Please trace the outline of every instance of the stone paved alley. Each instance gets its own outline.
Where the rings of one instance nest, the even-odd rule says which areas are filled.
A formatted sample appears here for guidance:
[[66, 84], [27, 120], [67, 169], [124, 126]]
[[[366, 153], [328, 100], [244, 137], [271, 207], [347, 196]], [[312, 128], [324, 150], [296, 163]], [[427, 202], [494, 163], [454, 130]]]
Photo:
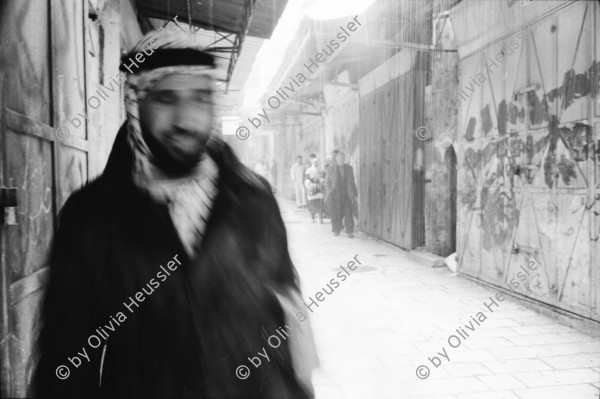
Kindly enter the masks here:
[[[321, 366], [313, 376], [318, 399], [455, 398], [465, 399], [518, 398], [598, 398], [600, 389], [600, 339], [579, 332], [520, 304], [518, 300], [508, 297], [494, 306], [489, 298], [497, 292], [454, 274], [446, 268], [432, 268], [418, 262], [401, 249], [360, 232], [351, 240], [343, 234], [339, 237], [332, 236], [328, 219], [323, 225], [311, 223], [307, 211], [298, 209], [289, 201], [280, 199], [280, 205], [287, 228], [291, 254], [301, 278], [304, 298], [307, 303], [319, 291], [356, 255], [361, 264], [345, 281], [313, 309], [312, 320]], [[421, 365], [428, 366], [430, 374], [427, 379], [417, 379], [416, 368]], [[477, 325], [477, 312], [482, 312], [486, 319]], [[427, 358], [440, 365], [436, 368]]]

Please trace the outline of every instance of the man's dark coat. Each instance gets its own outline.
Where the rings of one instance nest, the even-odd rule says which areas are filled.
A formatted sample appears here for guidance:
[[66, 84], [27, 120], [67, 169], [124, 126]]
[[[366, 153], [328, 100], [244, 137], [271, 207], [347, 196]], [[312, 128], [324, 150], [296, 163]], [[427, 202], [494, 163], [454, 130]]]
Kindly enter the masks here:
[[328, 169], [326, 175], [326, 179], [325, 183], [326, 185], [327, 197], [329, 198], [331, 194], [332, 194], [338, 190], [343, 193], [344, 189], [347, 194], [350, 201], [354, 201], [358, 193], [356, 185], [355, 180], [353, 169], [349, 164], [343, 164], [342, 167], [343, 168], [346, 185], [346, 187], [339, 187], [338, 176], [338, 170], [339, 166], [334, 162]]
[[[187, 256], [165, 206], [154, 201], [143, 191], [134, 186], [131, 175], [132, 154], [126, 140], [126, 129], [121, 127], [103, 175], [72, 195], [62, 209], [50, 256], [50, 279], [42, 309], [42, 326], [39, 340], [40, 360], [34, 376], [33, 388], [38, 397], [105, 398], [130, 397], [225, 398], [307, 398], [294, 377], [287, 340], [274, 350], [266, 340], [285, 324], [282, 309], [270, 288], [283, 292], [298, 289], [296, 273], [288, 253], [286, 232], [276, 202], [266, 181], [243, 166], [224, 142], [214, 139], [207, 150], [220, 168], [218, 190], [198, 257], [192, 260]], [[149, 283], [176, 254], [182, 265], [150, 292]], [[69, 366], [70, 376], [62, 381], [54, 374], [59, 365]], [[245, 381], [236, 377], [236, 368], [241, 365], [249, 366], [250, 375]], [[132, 306], [132, 299], [144, 288], [144, 300]], [[108, 335], [108, 341], [88, 338], [103, 331]], [[106, 342], [102, 379], [99, 374], [103, 348]], [[247, 358], [259, 357], [262, 365], [254, 367]], [[270, 360], [257, 355], [264, 347]], [[117, 325], [119, 311], [127, 318]]]

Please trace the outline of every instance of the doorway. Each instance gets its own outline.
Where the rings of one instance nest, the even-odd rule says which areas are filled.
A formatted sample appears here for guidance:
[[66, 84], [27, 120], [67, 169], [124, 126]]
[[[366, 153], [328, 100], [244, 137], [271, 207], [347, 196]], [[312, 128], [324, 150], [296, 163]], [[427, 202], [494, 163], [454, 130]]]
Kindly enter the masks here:
[[444, 159], [448, 176], [448, 197], [449, 201], [448, 224], [448, 238], [449, 254], [456, 252], [457, 202], [457, 158], [452, 144], [446, 151]]

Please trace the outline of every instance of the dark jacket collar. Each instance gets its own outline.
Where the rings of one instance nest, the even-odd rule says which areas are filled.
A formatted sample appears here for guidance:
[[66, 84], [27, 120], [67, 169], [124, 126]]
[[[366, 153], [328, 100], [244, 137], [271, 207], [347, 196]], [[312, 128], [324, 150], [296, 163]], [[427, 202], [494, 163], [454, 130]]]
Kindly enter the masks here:
[[[131, 193], [131, 190], [136, 190], [133, 181], [132, 173], [133, 159], [133, 153], [127, 141], [127, 123], [125, 122], [121, 127], [117, 135], [110, 154], [104, 171], [100, 179], [101, 185], [104, 189], [111, 191], [119, 191], [125, 193]], [[221, 139], [216, 137], [212, 137], [207, 144], [207, 152], [215, 162], [219, 168], [219, 176], [220, 180], [234, 185], [240, 183], [254, 181], [256, 182], [256, 177], [238, 160], [230, 146]]]

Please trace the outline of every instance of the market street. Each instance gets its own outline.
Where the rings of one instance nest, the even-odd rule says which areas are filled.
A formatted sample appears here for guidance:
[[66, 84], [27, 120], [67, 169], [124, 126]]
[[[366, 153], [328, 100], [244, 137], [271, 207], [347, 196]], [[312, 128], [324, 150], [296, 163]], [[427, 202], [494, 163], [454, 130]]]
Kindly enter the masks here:
[[[600, 387], [600, 339], [576, 331], [528, 308], [507, 295], [502, 302], [495, 297], [496, 291], [456, 275], [446, 268], [431, 268], [415, 260], [401, 249], [360, 232], [353, 240], [342, 234], [335, 238], [331, 233], [328, 218], [323, 225], [311, 222], [306, 210], [297, 208], [289, 200], [279, 200], [287, 230], [292, 258], [300, 274], [305, 302], [310, 305], [310, 298], [323, 289], [340, 268], [355, 256], [361, 263], [347, 280], [315, 307], [310, 315], [322, 367], [312, 375], [318, 399], [453, 398], [467, 399], [506, 398], [597, 398]], [[430, 374], [428, 379], [419, 379], [415, 373], [419, 365], [428, 366]], [[473, 320], [480, 311], [487, 317], [479, 326]], [[449, 362], [443, 355], [442, 347], [446, 348]], [[496, 300], [496, 307], [489, 298]]]

